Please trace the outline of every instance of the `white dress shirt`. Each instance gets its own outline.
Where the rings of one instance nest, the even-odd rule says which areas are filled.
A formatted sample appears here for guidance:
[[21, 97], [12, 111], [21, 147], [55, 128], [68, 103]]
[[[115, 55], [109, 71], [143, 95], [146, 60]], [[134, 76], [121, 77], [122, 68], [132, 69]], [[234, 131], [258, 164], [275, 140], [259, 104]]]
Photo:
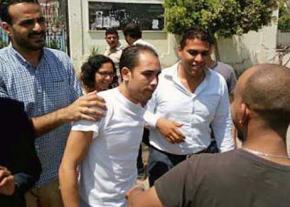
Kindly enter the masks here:
[[[147, 110], [144, 116], [147, 123], [150, 127], [150, 144], [157, 149], [170, 153], [179, 155], [183, 155], [195, 153], [205, 149], [208, 147], [211, 141], [211, 129], [212, 129], [219, 148], [222, 152], [230, 150], [234, 148], [233, 140], [231, 135], [232, 123], [230, 113], [229, 100], [226, 83], [223, 77], [217, 73], [211, 70], [206, 70], [204, 79], [196, 89], [194, 92], [191, 92], [182, 85], [177, 74], [178, 63], [171, 67], [163, 70], [159, 77], [159, 83], [151, 99], [148, 103]], [[185, 142], [177, 144], [172, 144], [165, 139], [155, 127], [157, 121], [160, 117], [175, 121], [183, 124], [180, 130], [185, 136]]]

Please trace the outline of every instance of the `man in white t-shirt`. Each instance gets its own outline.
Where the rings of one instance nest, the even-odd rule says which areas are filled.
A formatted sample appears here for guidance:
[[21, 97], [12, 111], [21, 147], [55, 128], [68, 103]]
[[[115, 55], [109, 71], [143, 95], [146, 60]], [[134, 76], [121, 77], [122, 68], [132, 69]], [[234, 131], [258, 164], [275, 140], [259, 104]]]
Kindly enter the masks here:
[[[125, 193], [134, 185], [137, 176], [136, 161], [138, 150], [142, 137], [144, 124], [143, 115], [145, 110], [143, 107], [151, 97], [158, 83], [158, 75], [160, 72], [160, 64], [157, 53], [148, 46], [138, 46], [127, 47], [123, 52], [120, 62], [121, 73], [123, 80], [119, 87], [99, 93], [106, 101], [107, 109], [106, 116], [97, 122], [81, 121], [74, 123], [67, 144], [60, 169], [60, 184], [64, 205], [68, 207], [84, 207], [88, 206], [101, 207], [107, 206], [114, 207], [122, 207], [127, 205], [125, 198]], [[79, 185], [77, 180], [79, 175]]]

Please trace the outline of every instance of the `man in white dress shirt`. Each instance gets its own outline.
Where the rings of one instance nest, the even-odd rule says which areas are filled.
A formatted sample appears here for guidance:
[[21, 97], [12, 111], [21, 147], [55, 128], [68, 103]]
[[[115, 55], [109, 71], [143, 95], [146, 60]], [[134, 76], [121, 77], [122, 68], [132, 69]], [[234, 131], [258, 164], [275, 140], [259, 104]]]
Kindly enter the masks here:
[[[60, 169], [60, 183], [63, 200], [66, 207], [102, 207], [106, 206], [115, 207], [126, 207], [125, 193], [134, 185], [137, 177], [136, 160], [140, 143], [141, 143], [144, 124], [143, 116], [145, 111], [143, 107], [151, 97], [158, 83], [158, 75], [160, 72], [160, 63], [158, 59], [158, 55], [150, 47], [138, 45], [126, 48], [123, 52], [120, 60], [120, 64], [122, 79], [122, 83], [116, 88], [97, 93], [106, 100], [107, 111], [105, 116], [97, 122], [81, 121], [74, 123], [67, 144]], [[79, 185], [77, 181], [78, 173], [78, 165], [80, 174]]]
[[226, 83], [222, 76], [206, 67], [206, 58], [210, 55], [213, 42], [211, 37], [208, 32], [198, 28], [194, 28], [185, 32], [182, 38], [177, 52], [181, 60], [174, 65], [163, 70], [159, 78], [159, 84], [148, 105], [148, 110], [145, 115], [145, 119], [150, 127], [150, 151], [148, 168], [149, 182], [152, 187], [156, 180], [170, 169], [191, 155], [203, 152], [209, 152], [208, 148], [211, 142], [211, 129], [213, 132], [220, 152], [224, 152], [234, 148], [233, 140], [231, 134], [232, 122], [230, 116], [228, 91]]

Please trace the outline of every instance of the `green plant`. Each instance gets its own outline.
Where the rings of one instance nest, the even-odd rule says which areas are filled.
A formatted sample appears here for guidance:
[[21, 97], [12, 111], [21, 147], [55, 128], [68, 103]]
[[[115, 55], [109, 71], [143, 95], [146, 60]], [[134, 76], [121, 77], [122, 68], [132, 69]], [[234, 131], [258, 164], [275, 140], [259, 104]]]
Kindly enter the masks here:
[[47, 47], [54, 49], [60, 49], [58, 43], [59, 42], [55, 39], [50, 40], [47, 44]]
[[217, 36], [225, 37], [229, 37], [235, 34], [241, 34], [246, 33], [251, 30], [259, 30], [263, 25], [267, 25], [271, 20], [273, 8], [277, 6], [277, 0], [200, 0], [196, 1], [190, 0], [165, 0], [164, 2], [166, 27], [167, 31], [177, 34], [183, 33], [186, 29], [195, 25], [201, 26], [207, 29]]
[[98, 54], [99, 54], [99, 48], [94, 46], [91, 48], [91, 51], [90, 56], [94, 56]]
[[287, 7], [287, 4], [281, 3], [279, 7], [279, 14], [278, 25], [278, 29], [285, 32], [289, 32], [290, 30], [290, 8]]
[[3, 48], [7, 46], [9, 44], [5, 42], [0, 39], [0, 48]]

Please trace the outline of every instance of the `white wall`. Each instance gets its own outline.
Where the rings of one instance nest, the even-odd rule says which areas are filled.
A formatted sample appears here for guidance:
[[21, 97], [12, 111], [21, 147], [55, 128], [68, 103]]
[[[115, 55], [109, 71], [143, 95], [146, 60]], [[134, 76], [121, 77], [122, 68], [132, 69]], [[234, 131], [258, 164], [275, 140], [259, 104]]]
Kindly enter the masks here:
[[[218, 42], [219, 48], [219, 52], [221, 60], [232, 65], [237, 71], [239, 73], [250, 66], [257, 63], [272, 62], [274, 61], [277, 38], [277, 28], [276, 23], [271, 26], [265, 27], [258, 32], [250, 32], [242, 36], [235, 36], [229, 39], [220, 39]], [[106, 43], [104, 39], [104, 31], [90, 31], [88, 23], [88, 0], [68, 0], [69, 10], [70, 45], [70, 53], [76, 69], [77, 71], [82, 63], [89, 55], [93, 47], [98, 48], [99, 52], [103, 53], [106, 46]], [[175, 51], [176, 45], [176, 40], [174, 35], [160, 31], [143, 31], [143, 38], [154, 45], [158, 48], [162, 66], [166, 67], [176, 62], [177, 60]], [[150, 2], [154, 3], [164, 1], [162, 0], [145, 0], [146, 3]], [[119, 31], [121, 42], [126, 45], [121, 31]], [[136, 2], [136, 0], [126, 0], [126, 2]], [[111, 2], [119, 0], [107, 0]]]
[[277, 44], [281, 46], [288, 46], [289, 48], [290, 44], [290, 32], [282, 32], [278, 30], [277, 37]]
[[234, 67], [238, 74], [242, 72], [245, 69], [253, 65], [253, 64], [275, 62], [276, 47], [277, 37], [277, 26], [275, 25], [264, 27], [257, 32], [252, 31], [248, 33], [241, 36], [236, 36], [236, 35], [231, 38], [225, 39], [219, 39], [218, 44], [219, 52], [221, 60], [232, 65]]
[[[107, 45], [104, 38], [105, 36], [104, 31], [97, 31], [89, 30], [88, 19], [88, 0], [68, 0], [69, 9], [69, 13], [70, 53], [77, 72], [80, 67], [82, 62], [84, 62], [91, 52], [92, 48], [98, 48], [99, 53], [103, 53]], [[174, 49], [175, 45], [175, 40], [174, 36], [165, 32], [161, 31], [143, 31], [143, 39], [151, 43], [157, 47], [160, 57], [161, 62], [163, 66], [167, 66], [173, 64], [177, 60]], [[122, 32], [123, 31], [119, 31], [120, 41], [125, 45], [126, 45]], [[159, 1], [155, 0], [145, 0], [146, 3], [150, 2], [155, 3]], [[128, 0], [125, 2], [134, 2]]]

